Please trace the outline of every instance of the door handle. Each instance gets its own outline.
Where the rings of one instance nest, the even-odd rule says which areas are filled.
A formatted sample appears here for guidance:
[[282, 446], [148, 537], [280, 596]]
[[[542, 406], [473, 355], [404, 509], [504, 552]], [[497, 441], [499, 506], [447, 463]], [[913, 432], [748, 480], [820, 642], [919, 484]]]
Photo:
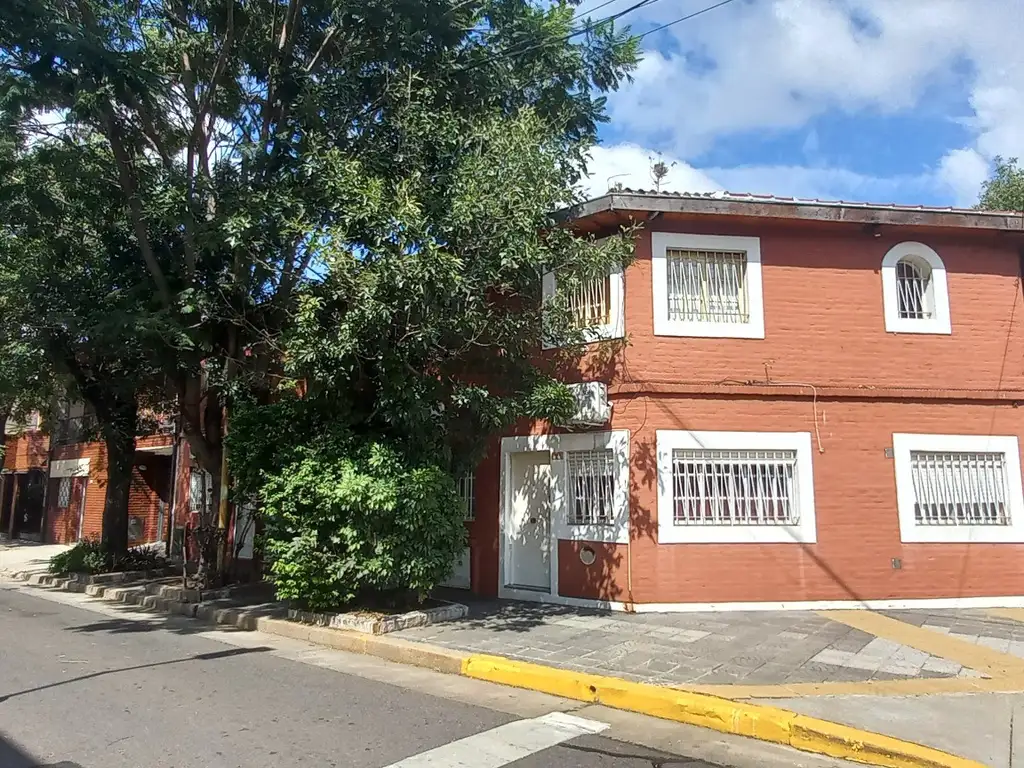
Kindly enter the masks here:
[[529, 520], [530, 523], [532, 524], [536, 524], [537, 522], [537, 518], [533, 517], [532, 516]]

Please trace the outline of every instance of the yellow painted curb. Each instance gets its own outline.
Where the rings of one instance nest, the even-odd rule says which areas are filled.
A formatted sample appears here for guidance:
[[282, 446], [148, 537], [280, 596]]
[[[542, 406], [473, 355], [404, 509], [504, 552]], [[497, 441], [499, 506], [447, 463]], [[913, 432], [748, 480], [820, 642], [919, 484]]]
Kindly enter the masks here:
[[578, 673], [489, 655], [474, 655], [463, 659], [461, 673], [466, 677], [542, 692], [565, 698], [593, 703], [793, 747], [800, 750], [887, 768], [985, 768], [982, 764], [928, 747], [773, 707], [735, 701], [702, 694], [584, 673]]

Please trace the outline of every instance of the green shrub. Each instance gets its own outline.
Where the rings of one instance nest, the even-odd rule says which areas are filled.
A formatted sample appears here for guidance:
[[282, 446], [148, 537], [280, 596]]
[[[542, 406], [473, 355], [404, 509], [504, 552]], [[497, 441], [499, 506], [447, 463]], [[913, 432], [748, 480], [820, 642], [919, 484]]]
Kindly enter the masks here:
[[164, 566], [166, 562], [163, 556], [149, 548], [142, 547], [130, 549], [121, 557], [112, 557], [100, 542], [95, 540], [83, 540], [67, 550], [50, 558], [48, 569], [52, 574], [63, 574], [78, 573], [93, 574], [128, 571], [154, 570]]
[[330, 611], [356, 600], [420, 600], [449, 574], [466, 541], [462, 509], [452, 477], [438, 466], [411, 462], [394, 449], [379, 443], [360, 444], [347, 440], [327, 440], [306, 448], [299, 459], [274, 471], [265, 471], [262, 495], [266, 553], [279, 599], [291, 600], [313, 611]]

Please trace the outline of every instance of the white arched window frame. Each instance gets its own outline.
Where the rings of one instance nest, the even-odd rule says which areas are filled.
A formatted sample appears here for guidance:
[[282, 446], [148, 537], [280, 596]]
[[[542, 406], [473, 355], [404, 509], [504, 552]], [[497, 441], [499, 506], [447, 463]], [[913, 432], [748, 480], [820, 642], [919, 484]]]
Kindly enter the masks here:
[[[881, 269], [886, 332], [895, 333], [951, 334], [951, 325], [946, 270], [941, 258], [933, 249], [921, 243], [913, 242], [903, 242], [893, 247], [884, 256]], [[916, 289], [921, 289], [919, 306], [914, 298], [907, 300], [908, 291], [912, 296]], [[904, 301], [900, 302], [901, 280], [903, 281]], [[899, 269], [901, 261], [905, 266]]]

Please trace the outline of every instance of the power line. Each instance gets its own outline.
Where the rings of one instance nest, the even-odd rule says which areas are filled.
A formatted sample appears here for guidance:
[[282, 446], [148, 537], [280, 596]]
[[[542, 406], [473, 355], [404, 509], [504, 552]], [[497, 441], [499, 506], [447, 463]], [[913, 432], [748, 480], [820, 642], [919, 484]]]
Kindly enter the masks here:
[[605, 0], [605, 1], [596, 6], [585, 11], [581, 10], [577, 11], [577, 16], [580, 17], [585, 13], [590, 14], [617, 1], [618, 0]]
[[[513, 56], [522, 55], [547, 46], [564, 43], [601, 25], [620, 18], [638, 9], [654, 4], [661, 0], [642, 0], [618, 12], [609, 15], [595, 22], [588, 21], [581, 27], [572, 31], [556, 40], [539, 43], [519, 49], [515, 49], [494, 55], [466, 69], [472, 69]], [[590, 12], [604, 6], [600, 5]], [[615, 0], [609, 0], [605, 5]]]
[[734, 0], [722, 0], [722, 1], [685, 16], [679, 18], [648, 31], [638, 36], [638, 39], [642, 39], [647, 36], [665, 29], [674, 25], [688, 20], [731, 3]]

